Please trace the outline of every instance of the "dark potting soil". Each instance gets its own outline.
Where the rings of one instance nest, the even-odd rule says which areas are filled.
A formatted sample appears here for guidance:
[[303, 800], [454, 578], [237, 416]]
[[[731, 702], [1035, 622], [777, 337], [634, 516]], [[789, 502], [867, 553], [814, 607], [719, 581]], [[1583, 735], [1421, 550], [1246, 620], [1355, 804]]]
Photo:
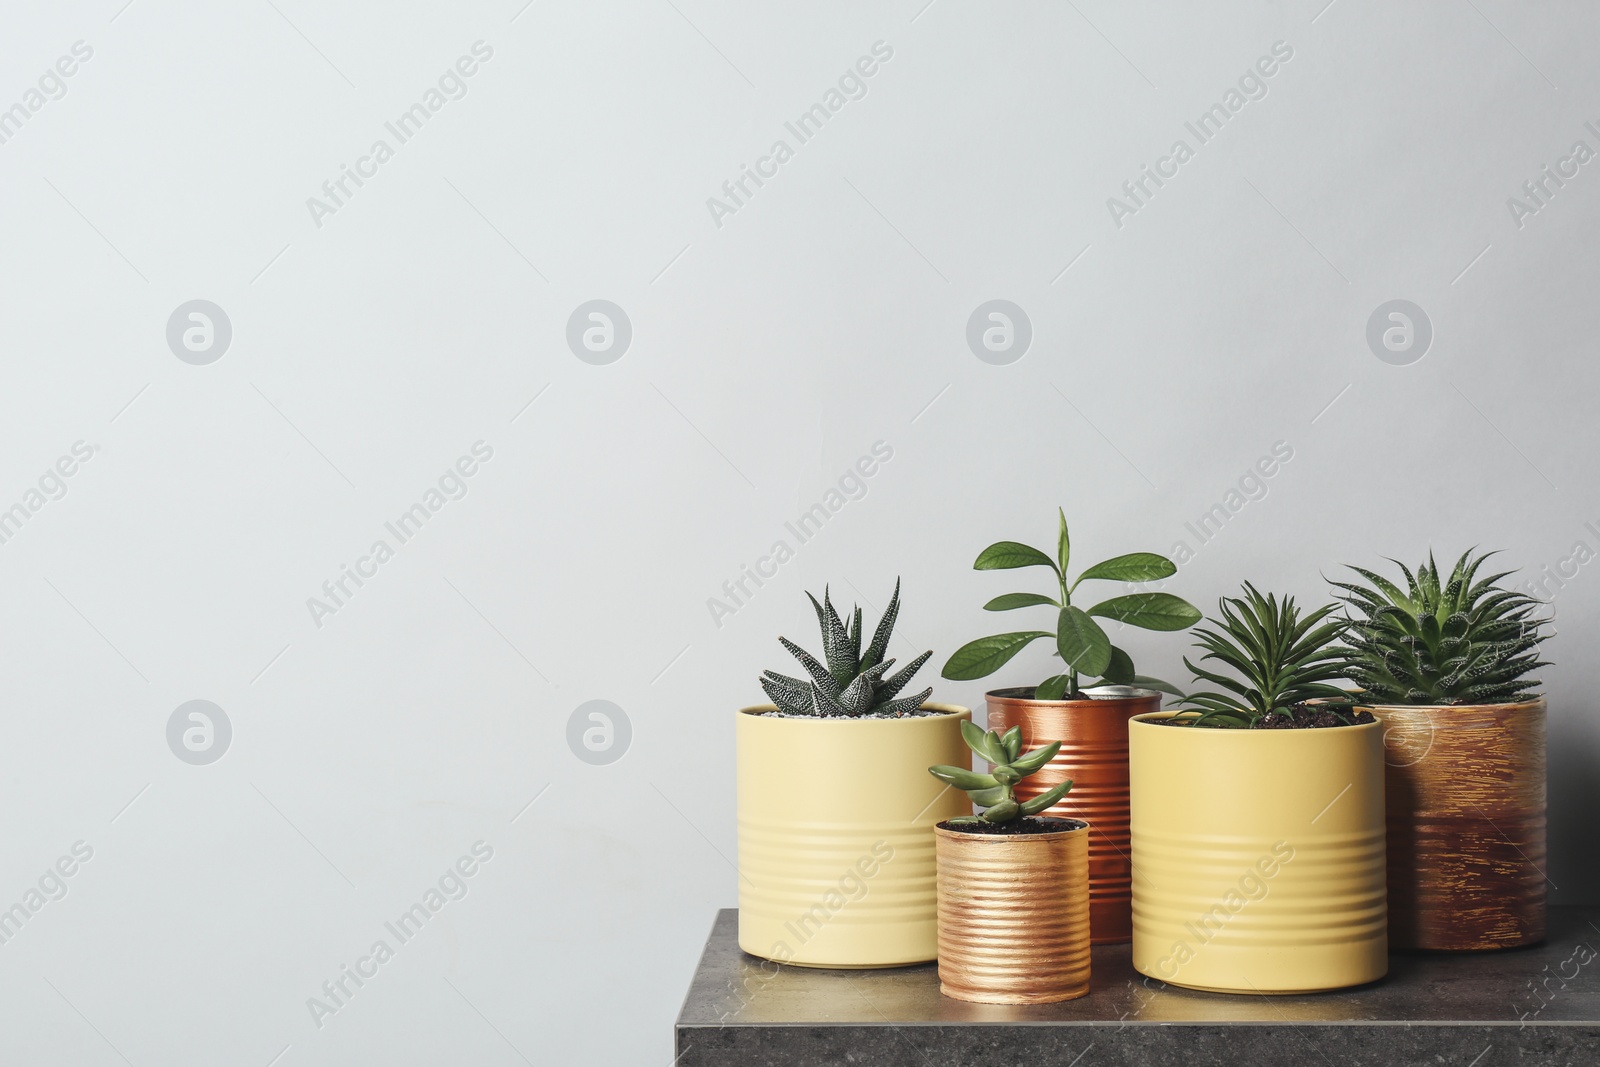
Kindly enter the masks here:
[[1267, 715], [1253, 725], [1254, 729], [1293, 729], [1338, 727], [1350, 725], [1358, 725], [1374, 722], [1375, 718], [1370, 712], [1360, 711], [1349, 713], [1343, 718], [1326, 709], [1305, 705], [1298, 705], [1290, 709], [1290, 714], [1274, 713]]
[[919, 708], [912, 711], [892, 715], [878, 714], [864, 714], [856, 716], [840, 715], [829, 716], [808, 714], [804, 715], [791, 714], [780, 710], [772, 710], [755, 713], [762, 717], [777, 717], [791, 719], [852, 720], [888, 720], [929, 717], [951, 714], [947, 711], [928, 708]]
[[1045, 816], [1025, 816], [1007, 823], [995, 824], [982, 822], [973, 824], [952, 826], [948, 821], [937, 824], [940, 828], [960, 833], [995, 836], [1013, 836], [1061, 833], [1085, 828], [1087, 824], [1079, 820]]
[[[1313, 729], [1359, 725], [1375, 722], [1374, 716], [1368, 711], [1345, 712], [1345, 718], [1319, 706], [1301, 704], [1289, 709], [1289, 714], [1274, 711], [1251, 724], [1250, 729]], [[1161, 724], [1175, 726], [1190, 726], [1190, 720], [1164, 720]]]

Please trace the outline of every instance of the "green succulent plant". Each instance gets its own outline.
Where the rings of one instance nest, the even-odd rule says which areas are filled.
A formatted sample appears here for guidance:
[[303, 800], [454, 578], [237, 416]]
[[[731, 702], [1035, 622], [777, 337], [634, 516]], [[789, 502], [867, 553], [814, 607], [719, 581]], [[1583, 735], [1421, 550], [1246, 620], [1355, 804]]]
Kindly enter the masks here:
[[1512, 571], [1476, 578], [1479, 567], [1492, 553], [1475, 555], [1471, 549], [1459, 558], [1447, 579], [1443, 579], [1432, 555], [1415, 573], [1396, 561], [1406, 579], [1406, 591], [1374, 572], [1351, 566], [1370, 584], [1330, 583], [1348, 593], [1343, 598], [1351, 624], [1346, 635], [1349, 678], [1364, 689], [1363, 700], [1379, 704], [1432, 705], [1509, 703], [1526, 699], [1540, 683], [1527, 673], [1549, 664], [1538, 659], [1538, 645], [1549, 635], [1543, 630], [1549, 619], [1536, 614], [1542, 603], [1522, 592], [1502, 588], [1497, 584]]
[[1343, 650], [1335, 644], [1348, 625], [1342, 618], [1324, 622], [1337, 608], [1331, 603], [1302, 617], [1293, 597], [1261, 594], [1251, 583], [1244, 583], [1244, 597], [1219, 599], [1219, 619], [1207, 619], [1215, 628], [1196, 629], [1197, 646], [1206, 650], [1200, 661], [1214, 660], [1234, 670], [1236, 678], [1201, 668], [1185, 657], [1184, 662], [1198, 681], [1204, 679], [1228, 692], [1205, 691], [1187, 695], [1181, 703], [1196, 706], [1179, 712], [1177, 718], [1197, 727], [1247, 728], [1273, 712], [1287, 713], [1294, 706], [1316, 700], [1342, 719], [1351, 694], [1329, 682], [1347, 676]]
[[892, 675], [885, 674], [896, 660], [884, 658], [900, 608], [900, 584], [898, 578], [894, 592], [866, 650], [862, 650], [862, 610], [855, 606], [848, 628], [832, 605], [827, 587], [821, 604], [809, 593], [822, 633], [825, 664], [784, 636], [778, 641], [799, 660], [809, 676], [809, 681], [769, 671], [764, 671], [759, 684], [781, 711], [794, 715], [826, 717], [902, 717], [917, 711], [932, 692], [931, 687], [911, 697], [895, 698], [933, 652], [924, 652]]
[[1051, 807], [1070, 791], [1074, 783], [1069, 779], [1028, 802], [1019, 802], [1014, 793], [1014, 785], [1046, 765], [1060, 749], [1061, 741], [1055, 741], [1025, 754], [1021, 752], [1021, 727], [1013, 726], [1003, 735], [991, 730], [987, 732], [964, 719], [961, 724], [962, 736], [969, 749], [994, 766], [988, 774], [948, 765], [931, 766], [928, 771], [939, 780], [967, 792], [974, 805], [985, 809], [978, 815], [953, 817], [947, 821], [950, 825], [1004, 824], [1026, 816], [1036, 815]]
[[972, 680], [989, 676], [1038, 638], [1055, 638], [1056, 652], [1067, 668], [1036, 686], [1035, 697], [1042, 700], [1056, 700], [1080, 692], [1080, 676], [1112, 684], [1141, 685], [1180, 695], [1168, 682], [1136, 674], [1130, 655], [1112, 643], [1095, 618], [1105, 618], [1156, 631], [1182, 631], [1200, 620], [1202, 614], [1185, 600], [1166, 592], [1137, 592], [1114, 597], [1085, 608], [1073, 604], [1071, 597], [1086, 580], [1133, 582], [1156, 581], [1176, 574], [1177, 566], [1164, 556], [1146, 552], [1128, 553], [1093, 565], [1069, 583], [1070, 540], [1064, 510], [1058, 508], [1059, 523], [1056, 557], [1018, 542], [1003, 541], [990, 545], [975, 559], [974, 570], [996, 570], [1039, 566], [1049, 568], [1057, 580], [1057, 596], [1034, 593], [1008, 593], [988, 601], [984, 610], [1001, 611], [1030, 607], [1050, 607], [1056, 612], [1055, 629], [1012, 632], [977, 639], [959, 648], [944, 666], [942, 676], [952, 680]]

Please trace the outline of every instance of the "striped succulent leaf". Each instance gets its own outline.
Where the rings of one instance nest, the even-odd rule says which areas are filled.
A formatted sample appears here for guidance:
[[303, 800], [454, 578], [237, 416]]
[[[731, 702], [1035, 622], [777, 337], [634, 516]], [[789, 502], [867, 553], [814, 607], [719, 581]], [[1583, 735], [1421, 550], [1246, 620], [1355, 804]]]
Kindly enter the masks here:
[[1394, 560], [1405, 578], [1405, 588], [1369, 570], [1351, 567], [1366, 583], [1332, 582], [1342, 591], [1350, 624], [1341, 653], [1348, 658], [1347, 677], [1365, 689], [1364, 699], [1375, 703], [1406, 705], [1446, 705], [1507, 703], [1527, 699], [1540, 683], [1526, 675], [1548, 663], [1538, 659], [1538, 646], [1546, 637], [1548, 618], [1538, 613], [1542, 603], [1524, 593], [1498, 586], [1512, 571], [1476, 577], [1481, 564], [1493, 553], [1476, 554], [1470, 549], [1456, 563], [1444, 579], [1432, 555], [1415, 572]]
[[823, 717], [902, 717], [916, 712], [931, 695], [931, 687], [911, 697], [898, 698], [901, 691], [932, 654], [926, 651], [891, 676], [888, 672], [896, 660], [884, 657], [900, 608], [898, 579], [894, 592], [866, 650], [862, 652], [863, 620], [861, 608], [855, 608], [848, 626], [832, 604], [828, 589], [820, 603], [809, 593], [822, 635], [823, 656], [820, 660], [787, 638], [779, 637], [780, 643], [798, 660], [808, 676], [808, 681], [766, 670], [759, 682], [776, 707], [787, 714]]

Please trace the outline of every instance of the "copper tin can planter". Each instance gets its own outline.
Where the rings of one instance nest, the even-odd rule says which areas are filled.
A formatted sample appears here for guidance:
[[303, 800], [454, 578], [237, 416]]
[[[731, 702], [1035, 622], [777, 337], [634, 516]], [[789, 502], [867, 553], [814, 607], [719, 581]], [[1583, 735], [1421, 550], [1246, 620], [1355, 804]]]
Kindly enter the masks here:
[[1042, 1004], [1078, 998], [1090, 992], [1089, 898], [1087, 893], [1089, 828], [1079, 820], [1053, 820], [1062, 823], [1061, 832], [1005, 835], [970, 833], [936, 826], [938, 969], [941, 993], [959, 1000], [998, 1004]]
[[1541, 698], [1524, 703], [1472, 706], [1376, 706], [1368, 708], [1384, 723], [1390, 939], [1393, 947], [1438, 950], [1479, 950], [1517, 947], [1542, 941], [1546, 935], [1546, 702]]
[[1052, 815], [1090, 823], [1088, 850], [1090, 918], [1093, 944], [1124, 943], [1131, 939], [1131, 873], [1129, 827], [1128, 722], [1135, 715], [1159, 712], [1162, 695], [1153, 691], [1123, 686], [1103, 686], [1087, 691], [1092, 699], [1049, 701], [1033, 700], [1031, 688], [1000, 689], [986, 693], [988, 726], [1002, 733], [1014, 725], [1022, 727], [1023, 747], [1028, 750], [1059, 740], [1062, 747], [1050, 764], [1014, 787], [1019, 800], [1030, 800], [1069, 778], [1076, 783], [1069, 794], [1047, 812]]

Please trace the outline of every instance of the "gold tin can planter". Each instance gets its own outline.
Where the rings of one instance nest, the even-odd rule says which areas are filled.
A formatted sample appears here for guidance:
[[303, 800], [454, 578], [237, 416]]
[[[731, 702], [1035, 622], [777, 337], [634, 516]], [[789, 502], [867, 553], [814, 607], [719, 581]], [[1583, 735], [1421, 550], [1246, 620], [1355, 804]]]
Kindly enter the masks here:
[[1088, 848], [1091, 933], [1093, 944], [1124, 943], [1131, 939], [1131, 871], [1129, 833], [1128, 719], [1160, 710], [1161, 694], [1126, 686], [1102, 686], [1088, 691], [1092, 699], [1045, 701], [1033, 699], [1029, 688], [997, 689], [986, 694], [988, 726], [1002, 733], [1014, 725], [1022, 728], [1024, 751], [1060, 740], [1061, 748], [1049, 764], [1014, 787], [1018, 799], [1026, 801], [1069, 779], [1076, 783], [1070, 793], [1046, 812], [1050, 815], [1086, 821], [1091, 826]]
[[1541, 698], [1523, 703], [1471, 706], [1370, 706], [1385, 728], [1385, 769], [1388, 794], [1388, 882], [1391, 943], [1398, 948], [1441, 950], [1503, 949], [1537, 943], [1546, 937], [1546, 702]]
[[892, 719], [789, 718], [759, 714], [776, 709], [771, 704], [741, 709], [736, 718], [737, 814], [739, 886], [739, 945], [747, 953], [781, 962], [814, 967], [859, 968], [898, 966], [931, 961], [936, 955], [934, 824], [972, 811], [966, 795], [931, 778], [927, 767], [938, 764], [968, 765], [971, 756], [960, 735], [960, 723], [972, 714], [965, 707], [928, 703], [941, 714]]
[[1053, 819], [1063, 825], [1056, 833], [1001, 835], [967, 833], [940, 825], [935, 829], [937, 854], [938, 968], [941, 993], [958, 1000], [1000, 1004], [1035, 1004], [1059, 1002], [1087, 995], [1090, 987], [1089, 826], [1079, 820]]
[[1135, 717], [1130, 724], [1133, 964], [1139, 972], [1170, 984], [1215, 992], [1246, 993], [1314, 992], [1365, 984], [1387, 973], [1383, 727], [1380, 723], [1317, 729], [1249, 730], [1161, 726], [1164, 714]]

